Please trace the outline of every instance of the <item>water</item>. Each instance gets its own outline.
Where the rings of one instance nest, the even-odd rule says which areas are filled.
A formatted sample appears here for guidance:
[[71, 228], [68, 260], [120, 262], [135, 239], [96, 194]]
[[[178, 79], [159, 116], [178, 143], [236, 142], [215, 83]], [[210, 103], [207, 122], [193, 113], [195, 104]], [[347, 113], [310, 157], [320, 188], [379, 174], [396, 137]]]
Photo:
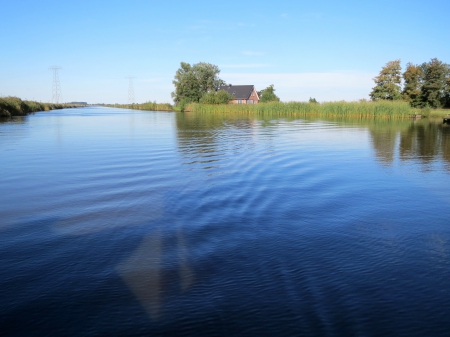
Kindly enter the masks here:
[[4, 336], [295, 336], [299, 335], [356, 336], [448, 336], [450, 329], [450, 225], [448, 214], [450, 199], [450, 127], [435, 121], [351, 121], [247, 116], [218, 116], [149, 112], [102, 108], [86, 108], [44, 112], [0, 123], [0, 330]]

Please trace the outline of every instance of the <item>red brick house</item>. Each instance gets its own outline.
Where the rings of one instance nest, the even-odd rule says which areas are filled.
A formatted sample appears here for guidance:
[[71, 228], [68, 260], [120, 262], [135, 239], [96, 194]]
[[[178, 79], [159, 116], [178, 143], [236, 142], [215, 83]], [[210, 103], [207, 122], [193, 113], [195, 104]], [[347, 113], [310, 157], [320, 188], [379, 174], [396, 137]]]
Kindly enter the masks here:
[[229, 85], [222, 86], [218, 89], [221, 90], [227, 91], [227, 92], [235, 98], [229, 103], [236, 104], [257, 104], [259, 101], [259, 97], [253, 85], [233, 85], [229, 84]]

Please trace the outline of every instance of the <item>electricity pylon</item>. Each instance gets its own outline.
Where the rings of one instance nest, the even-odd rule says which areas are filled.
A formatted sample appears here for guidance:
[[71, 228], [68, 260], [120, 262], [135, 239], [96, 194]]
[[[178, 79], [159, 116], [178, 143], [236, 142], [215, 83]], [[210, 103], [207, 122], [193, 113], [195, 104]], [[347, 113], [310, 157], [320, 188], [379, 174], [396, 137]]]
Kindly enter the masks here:
[[62, 68], [58, 66], [52, 66], [48, 69], [53, 71], [53, 75], [52, 94], [52, 102], [56, 103], [60, 103], [60, 102], [62, 99], [61, 89], [59, 79], [58, 70]]
[[128, 76], [125, 78], [129, 79], [128, 97], [128, 104], [133, 104], [135, 100], [134, 92], [133, 79], [136, 77]]

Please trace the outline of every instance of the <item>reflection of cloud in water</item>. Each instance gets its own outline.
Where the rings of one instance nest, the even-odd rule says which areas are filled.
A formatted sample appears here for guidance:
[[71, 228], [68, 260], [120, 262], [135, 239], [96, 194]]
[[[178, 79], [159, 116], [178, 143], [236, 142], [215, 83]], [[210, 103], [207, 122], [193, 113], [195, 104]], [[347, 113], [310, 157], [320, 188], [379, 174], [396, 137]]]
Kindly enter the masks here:
[[[122, 261], [116, 268], [121, 277], [137, 298], [148, 314], [154, 320], [160, 320], [164, 293], [163, 288], [170, 280], [165, 279], [163, 264], [163, 237], [161, 231], [159, 230], [144, 238], [136, 250], [127, 258]], [[181, 226], [177, 232], [179, 268], [179, 276], [180, 292], [186, 292], [194, 283], [194, 275], [188, 263], [188, 250], [182, 233]]]
[[428, 248], [428, 252], [433, 262], [439, 267], [445, 269], [448, 264], [449, 258], [450, 248], [449, 250], [448, 240], [446, 240], [445, 236], [438, 233], [433, 233], [429, 235], [427, 242]]
[[188, 250], [183, 237], [181, 227], [178, 228], [177, 235], [179, 246], [179, 272], [181, 285], [181, 289], [184, 293], [194, 282], [194, 278], [193, 273], [188, 263]]
[[160, 313], [162, 298], [161, 280], [162, 240], [160, 230], [145, 238], [133, 254], [128, 258], [123, 261], [117, 266], [117, 270], [124, 281], [138, 299], [152, 319], [158, 320]]

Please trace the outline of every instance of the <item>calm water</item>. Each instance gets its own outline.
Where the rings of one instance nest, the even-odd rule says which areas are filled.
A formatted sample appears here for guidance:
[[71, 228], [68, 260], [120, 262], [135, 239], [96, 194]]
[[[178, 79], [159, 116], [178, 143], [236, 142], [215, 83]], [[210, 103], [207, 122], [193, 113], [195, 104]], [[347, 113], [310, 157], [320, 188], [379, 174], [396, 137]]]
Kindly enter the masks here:
[[0, 123], [0, 332], [1, 336], [286, 336], [315, 335], [338, 336], [450, 336], [450, 127], [430, 120], [394, 122], [311, 120], [273, 117], [221, 116], [147, 112], [101, 108], [87, 108], [45, 112]]

